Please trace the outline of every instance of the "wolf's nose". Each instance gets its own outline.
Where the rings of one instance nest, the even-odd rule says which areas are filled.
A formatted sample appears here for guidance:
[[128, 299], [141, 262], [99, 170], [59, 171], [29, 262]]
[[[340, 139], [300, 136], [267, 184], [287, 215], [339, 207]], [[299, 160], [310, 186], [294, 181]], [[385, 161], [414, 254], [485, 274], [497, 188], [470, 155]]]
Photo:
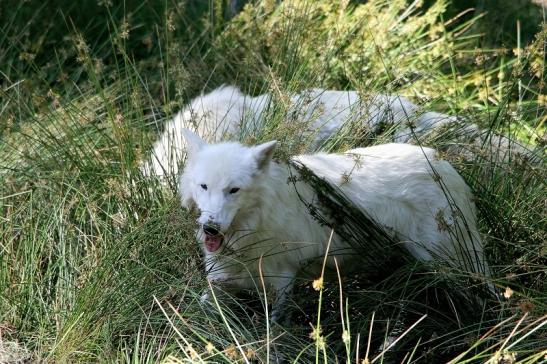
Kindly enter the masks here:
[[219, 233], [219, 226], [214, 224], [204, 224], [203, 229], [205, 234], [210, 235], [218, 235]]

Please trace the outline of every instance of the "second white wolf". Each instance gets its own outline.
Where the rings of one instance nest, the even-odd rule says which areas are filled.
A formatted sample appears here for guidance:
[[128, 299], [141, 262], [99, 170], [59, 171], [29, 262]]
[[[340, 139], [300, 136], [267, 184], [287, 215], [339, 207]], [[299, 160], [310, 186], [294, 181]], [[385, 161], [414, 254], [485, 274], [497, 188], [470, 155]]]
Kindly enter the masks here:
[[[392, 142], [405, 143], [416, 137], [421, 137], [434, 128], [451, 123], [457, 123], [457, 117], [431, 111], [425, 111], [402, 96], [394, 95], [375, 94], [364, 97], [355, 91], [339, 91], [314, 88], [292, 95], [285, 117], [303, 126], [300, 130], [312, 141], [308, 151], [320, 150], [324, 142], [337, 133], [342, 132], [345, 125], [349, 125], [348, 132], [353, 136], [356, 129], [367, 129], [374, 133], [382, 125], [393, 130]], [[272, 105], [272, 95], [268, 93], [253, 97], [244, 94], [235, 86], [224, 86], [195, 98], [169, 122], [165, 126], [160, 138], [155, 142], [150, 158], [143, 167], [145, 174], [152, 174], [161, 177], [178, 175], [179, 166], [185, 153], [185, 145], [182, 133], [183, 128], [190, 129], [209, 142], [218, 142], [224, 140], [238, 140], [240, 135], [251, 134], [261, 130], [268, 110]], [[465, 126], [468, 132], [477, 129], [473, 126]]]
[[[181, 176], [179, 188], [183, 207], [195, 206], [199, 212], [197, 236], [204, 251], [208, 278], [218, 284], [237, 289], [251, 289], [259, 287], [259, 262], [262, 258], [262, 272], [267, 285], [274, 287], [277, 295], [274, 305], [273, 319], [282, 312], [287, 293], [291, 290], [295, 278], [302, 267], [324, 257], [330, 230], [316, 221], [301, 200], [312, 201], [315, 195], [314, 189], [305, 183], [287, 184], [289, 177], [297, 173], [288, 165], [272, 161], [276, 141], [250, 147], [235, 143], [208, 144], [193, 132], [183, 129], [188, 149], [187, 163]], [[470, 190], [463, 179], [448, 162], [438, 159], [434, 150], [406, 144], [386, 144], [367, 148], [354, 149], [342, 154], [314, 154], [294, 157], [294, 161], [303, 164], [316, 174], [339, 188], [354, 204], [388, 231], [417, 259], [430, 260], [436, 255], [445, 259], [451, 264], [465, 271], [488, 273], [488, 267], [484, 260], [481, 239], [477, 228], [475, 210]], [[359, 262], [359, 253], [335, 234], [331, 244], [331, 252], [337, 255], [343, 269], [353, 261]]]

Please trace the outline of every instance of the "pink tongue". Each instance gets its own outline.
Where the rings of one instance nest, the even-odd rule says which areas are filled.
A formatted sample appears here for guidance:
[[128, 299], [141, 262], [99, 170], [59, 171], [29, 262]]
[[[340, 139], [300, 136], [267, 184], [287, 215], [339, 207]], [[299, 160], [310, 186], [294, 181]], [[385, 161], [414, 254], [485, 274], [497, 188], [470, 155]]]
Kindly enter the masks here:
[[206, 249], [210, 252], [214, 252], [219, 249], [223, 239], [224, 238], [220, 235], [213, 235], [215, 236], [209, 235], [205, 235], [205, 243]]

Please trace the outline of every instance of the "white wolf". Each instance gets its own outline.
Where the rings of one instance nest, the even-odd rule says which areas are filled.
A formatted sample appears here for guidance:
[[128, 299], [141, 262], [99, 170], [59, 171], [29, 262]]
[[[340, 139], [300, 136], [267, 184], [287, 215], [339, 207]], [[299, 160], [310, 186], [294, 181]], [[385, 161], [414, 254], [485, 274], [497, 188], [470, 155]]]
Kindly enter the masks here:
[[[208, 144], [193, 132], [182, 129], [188, 148], [187, 161], [179, 183], [182, 206], [197, 207], [199, 212], [197, 238], [203, 247], [208, 278], [229, 288], [246, 289], [257, 287], [260, 257], [265, 283], [275, 289], [277, 298], [274, 303], [273, 318], [277, 318], [296, 275], [303, 266], [324, 255], [330, 231], [314, 219], [301, 199], [312, 201], [315, 195], [314, 189], [303, 182], [288, 185], [288, 178], [297, 173], [291, 166], [271, 160], [276, 141], [252, 147], [247, 147], [237, 143]], [[452, 261], [454, 265], [469, 271], [488, 272], [476, 223], [475, 210], [470, 190], [462, 178], [448, 162], [438, 159], [434, 150], [406, 144], [387, 144], [372, 147], [355, 149], [343, 154], [321, 154], [294, 156], [294, 161], [303, 164], [320, 177], [339, 187], [348, 199], [383, 226], [417, 259], [428, 260], [438, 254]], [[342, 265], [359, 258], [349, 244], [335, 235], [331, 243], [331, 251], [336, 253]]]
[[[363, 95], [355, 91], [339, 91], [314, 88], [293, 95], [288, 102], [286, 118], [302, 124], [303, 136], [311, 138], [312, 142], [308, 150], [312, 152], [322, 150], [326, 140], [335, 134], [340, 133], [346, 138], [353, 138], [356, 130], [367, 130], [374, 135], [387, 129], [392, 131], [391, 141], [399, 143], [411, 143], [429, 134], [449, 127], [456, 132], [448, 149], [449, 153], [471, 159], [475, 157], [477, 150], [491, 150], [498, 161], [510, 160], [512, 155], [518, 154], [531, 156], [531, 152], [508, 138], [490, 133], [469, 122], [461, 122], [457, 117], [425, 110], [402, 96], [381, 94]], [[254, 97], [244, 94], [235, 86], [222, 86], [209, 93], [195, 98], [166, 125], [160, 137], [155, 143], [149, 160], [144, 163], [142, 169], [146, 175], [155, 175], [165, 182], [165, 177], [178, 176], [178, 170], [185, 153], [184, 141], [181, 130], [185, 128], [192, 130], [209, 142], [217, 142], [223, 140], [238, 140], [241, 135], [254, 134], [262, 129], [266, 114], [273, 104], [271, 94], [267, 93]]]
[[[393, 141], [400, 143], [408, 142], [416, 136], [422, 136], [434, 127], [457, 122], [455, 117], [431, 111], [424, 112], [418, 107], [403, 96], [376, 94], [364, 97], [355, 91], [342, 91], [326, 90], [315, 88], [293, 95], [290, 99], [290, 106], [287, 113], [294, 120], [305, 125], [305, 133], [312, 136], [310, 151], [319, 150], [325, 141], [347, 124], [360, 127], [366, 126], [372, 133], [382, 126], [397, 127], [393, 136]], [[254, 97], [243, 94], [238, 88], [231, 86], [222, 86], [207, 94], [203, 94], [193, 100], [170, 121], [166, 125], [160, 137], [154, 145], [150, 160], [143, 167], [145, 174], [153, 174], [160, 177], [178, 175], [178, 169], [184, 155], [184, 141], [181, 130], [185, 128], [192, 130], [209, 142], [216, 142], [227, 139], [235, 139], [242, 134], [251, 133], [261, 129], [265, 113], [271, 105], [272, 95], [267, 93]], [[413, 130], [409, 128], [409, 123], [413, 124]]]

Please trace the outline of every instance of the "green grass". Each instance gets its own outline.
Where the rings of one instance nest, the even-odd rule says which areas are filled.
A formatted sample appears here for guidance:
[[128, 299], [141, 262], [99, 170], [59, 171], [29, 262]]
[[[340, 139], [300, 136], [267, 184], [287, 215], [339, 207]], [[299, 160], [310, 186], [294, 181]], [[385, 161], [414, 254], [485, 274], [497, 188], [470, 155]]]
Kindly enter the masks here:
[[[124, 5], [58, 1], [43, 3], [2, 1], [0, 41], [1, 87], [0, 114], [0, 362], [8, 355], [33, 362], [201, 362], [244, 362], [243, 354], [265, 363], [270, 356], [298, 362], [355, 362], [356, 358], [388, 362], [501, 362], [495, 355], [516, 355], [516, 363], [537, 363], [545, 360], [547, 281], [544, 148], [545, 142], [545, 26], [522, 36], [520, 51], [504, 50], [497, 38], [517, 39], [516, 34], [490, 35], [488, 48], [477, 48], [481, 18], [448, 19], [445, 2], [381, 1], [355, 2], [257, 1], [230, 20], [225, 2], [193, 3], [127, 1]], [[461, 117], [531, 146], [537, 159], [500, 161], [495, 150], [484, 150], [471, 160], [452, 157], [452, 161], [474, 190], [488, 255], [501, 291], [511, 286], [512, 296], [478, 302], [469, 277], [437, 265], [405, 263], [388, 272], [381, 269], [339, 281], [336, 274], [324, 275], [324, 288], [316, 293], [310, 281], [301, 279], [292, 305], [292, 320], [282, 326], [266, 322], [262, 301], [256, 293], [202, 304], [199, 298], [208, 285], [202, 272], [199, 248], [192, 238], [194, 216], [180, 208], [173, 184], [169, 190], [142, 176], [137, 168], [164, 122], [190, 98], [224, 83], [236, 84], [249, 93], [273, 92], [276, 103], [266, 117], [266, 128], [241, 139], [249, 144], [273, 138], [281, 140], [279, 159], [305, 150], [307, 141], [285, 117], [289, 93], [312, 87], [404, 94], [425, 107]], [[359, 130], [349, 130], [328, 146], [333, 151], [383, 141], [385, 135], [348, 138]], [[422, 142], [444, 150], [455, 141], [466, 143], [465, 138], [447, 131]], [[380, 346], [395, 325], [399, 341], [383, 355]], [[352, 213], [355, 227], [365, 221]]]

